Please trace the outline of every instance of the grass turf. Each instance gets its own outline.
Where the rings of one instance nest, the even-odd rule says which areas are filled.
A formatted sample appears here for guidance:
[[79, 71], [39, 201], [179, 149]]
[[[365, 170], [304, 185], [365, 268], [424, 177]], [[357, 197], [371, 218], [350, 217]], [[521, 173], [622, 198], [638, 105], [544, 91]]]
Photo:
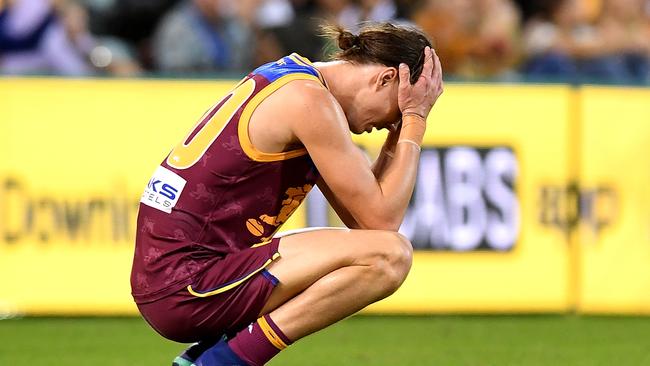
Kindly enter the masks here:
[[[389, 317], [359, 316], [347, 320], [298, 342], [271, 362], [271, 366], [325, 365], [348, 366], [496, 365], [650, 365], [650, 318], [622, 317], [535, 316], [465, 316]], [[45, 365], [61, 366], [74, 365], [117, 366], [132, 365], [170, 365], [173, 357], [185, 347], [158, 337], [140, 318], [26, 318], [0, 321], [0, 366]]]

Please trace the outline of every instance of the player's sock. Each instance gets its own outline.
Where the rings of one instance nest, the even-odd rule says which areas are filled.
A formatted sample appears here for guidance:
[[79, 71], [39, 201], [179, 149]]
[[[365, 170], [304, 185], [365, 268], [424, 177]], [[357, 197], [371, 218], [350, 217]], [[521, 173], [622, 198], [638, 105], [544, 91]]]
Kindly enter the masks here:
[[250, 366], [236, 354], [231, 349], [224, 338], [215, 345], [204, 351], [190, 366]]
[[282, 350], [292, 343], [267, 314], [245, 329], [241, 331], [232, 339], [228, 343], [233, 352], [236, 354], [250, 366], [262, 366]]

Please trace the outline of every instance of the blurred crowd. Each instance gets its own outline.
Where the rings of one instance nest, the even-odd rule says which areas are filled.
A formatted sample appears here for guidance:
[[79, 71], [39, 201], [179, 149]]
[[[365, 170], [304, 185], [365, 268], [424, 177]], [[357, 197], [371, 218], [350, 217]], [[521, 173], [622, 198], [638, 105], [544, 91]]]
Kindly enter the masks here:
[[517, 78], [579, 82], [645, 83], [650, 81], [650, 0], [0, 0], [0, 74], [49, 74], [73, 76], [110, 75], [123, 77], [147, 75], [185, 75], [215, 73], [241, 74], [260, 64], [277, 59], [288, 53], [297, 52], [313, 60], [323, 59], [333, 49], [318, 34], [318, 24], [324, 21], [335, 22], [355, 31], [363, 21], [387, 21], [417, 25], [429, 34], [443, 63], [446, 75], [471, 80], [513, 80]]

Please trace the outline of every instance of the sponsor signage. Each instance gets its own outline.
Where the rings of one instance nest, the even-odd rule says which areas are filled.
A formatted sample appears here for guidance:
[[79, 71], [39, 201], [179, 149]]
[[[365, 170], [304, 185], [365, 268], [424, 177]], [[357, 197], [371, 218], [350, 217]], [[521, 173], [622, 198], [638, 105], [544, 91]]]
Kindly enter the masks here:
[[[586, 312], [650, 312], [650, 298], [639, 294], [648, 288], [650, 248], [650, 178], [647, 121], [637, 118], [648, 114], [648, 91], [576, 90], [566, 87], [458, 85], [450, 85], [430, 117], [414, 193], [400, 231], [410, 239], [417, 250], [410, 276], [397, 294], [369, 308], [373, 312], [561, 312], [573, 309]], [[204, 110], [232, 88], [233, 82], [175, 82], [165, 81], [0, 79], [0, 155], [9, 158], [0, 163], [0, 276], [8, 280], [0, 283], [0, 317], [5, 313], [52, 314], [136, 314], [130, 295], [129, 277], [139, 202], [170, 213], [184, 189], [185, 179], [160, 164]], [[341, 225], [316, 188], [282, 229]], [[381, 133], [353, 137], [372, 157], [384, 143]], [[623, 127], [606, 122], [619, 117], [630, 122]], [[33, 100], [44, 100], [44, 108], [33, 108]]]

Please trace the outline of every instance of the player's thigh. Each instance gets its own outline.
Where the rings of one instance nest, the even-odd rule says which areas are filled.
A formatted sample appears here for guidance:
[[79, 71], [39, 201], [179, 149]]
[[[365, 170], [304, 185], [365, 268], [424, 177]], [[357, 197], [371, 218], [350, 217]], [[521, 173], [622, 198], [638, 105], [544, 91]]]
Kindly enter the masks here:
[[326, 275], [340, 268], [357, 265], [370, 265], [386, 256], [407, 257], [411, 255], [411, 250], [410, 242], [400, 234], [395, 232], [375, 230], [352, 230], [346, 229], [324, 228], [324, 229], [300, 231], [283, 236], [280, 240], [279, 247], [280, 258], [267, 268], [279, 281], [279, 285], [274, 289], [262, 313], [268, 313], [301, 292]]

